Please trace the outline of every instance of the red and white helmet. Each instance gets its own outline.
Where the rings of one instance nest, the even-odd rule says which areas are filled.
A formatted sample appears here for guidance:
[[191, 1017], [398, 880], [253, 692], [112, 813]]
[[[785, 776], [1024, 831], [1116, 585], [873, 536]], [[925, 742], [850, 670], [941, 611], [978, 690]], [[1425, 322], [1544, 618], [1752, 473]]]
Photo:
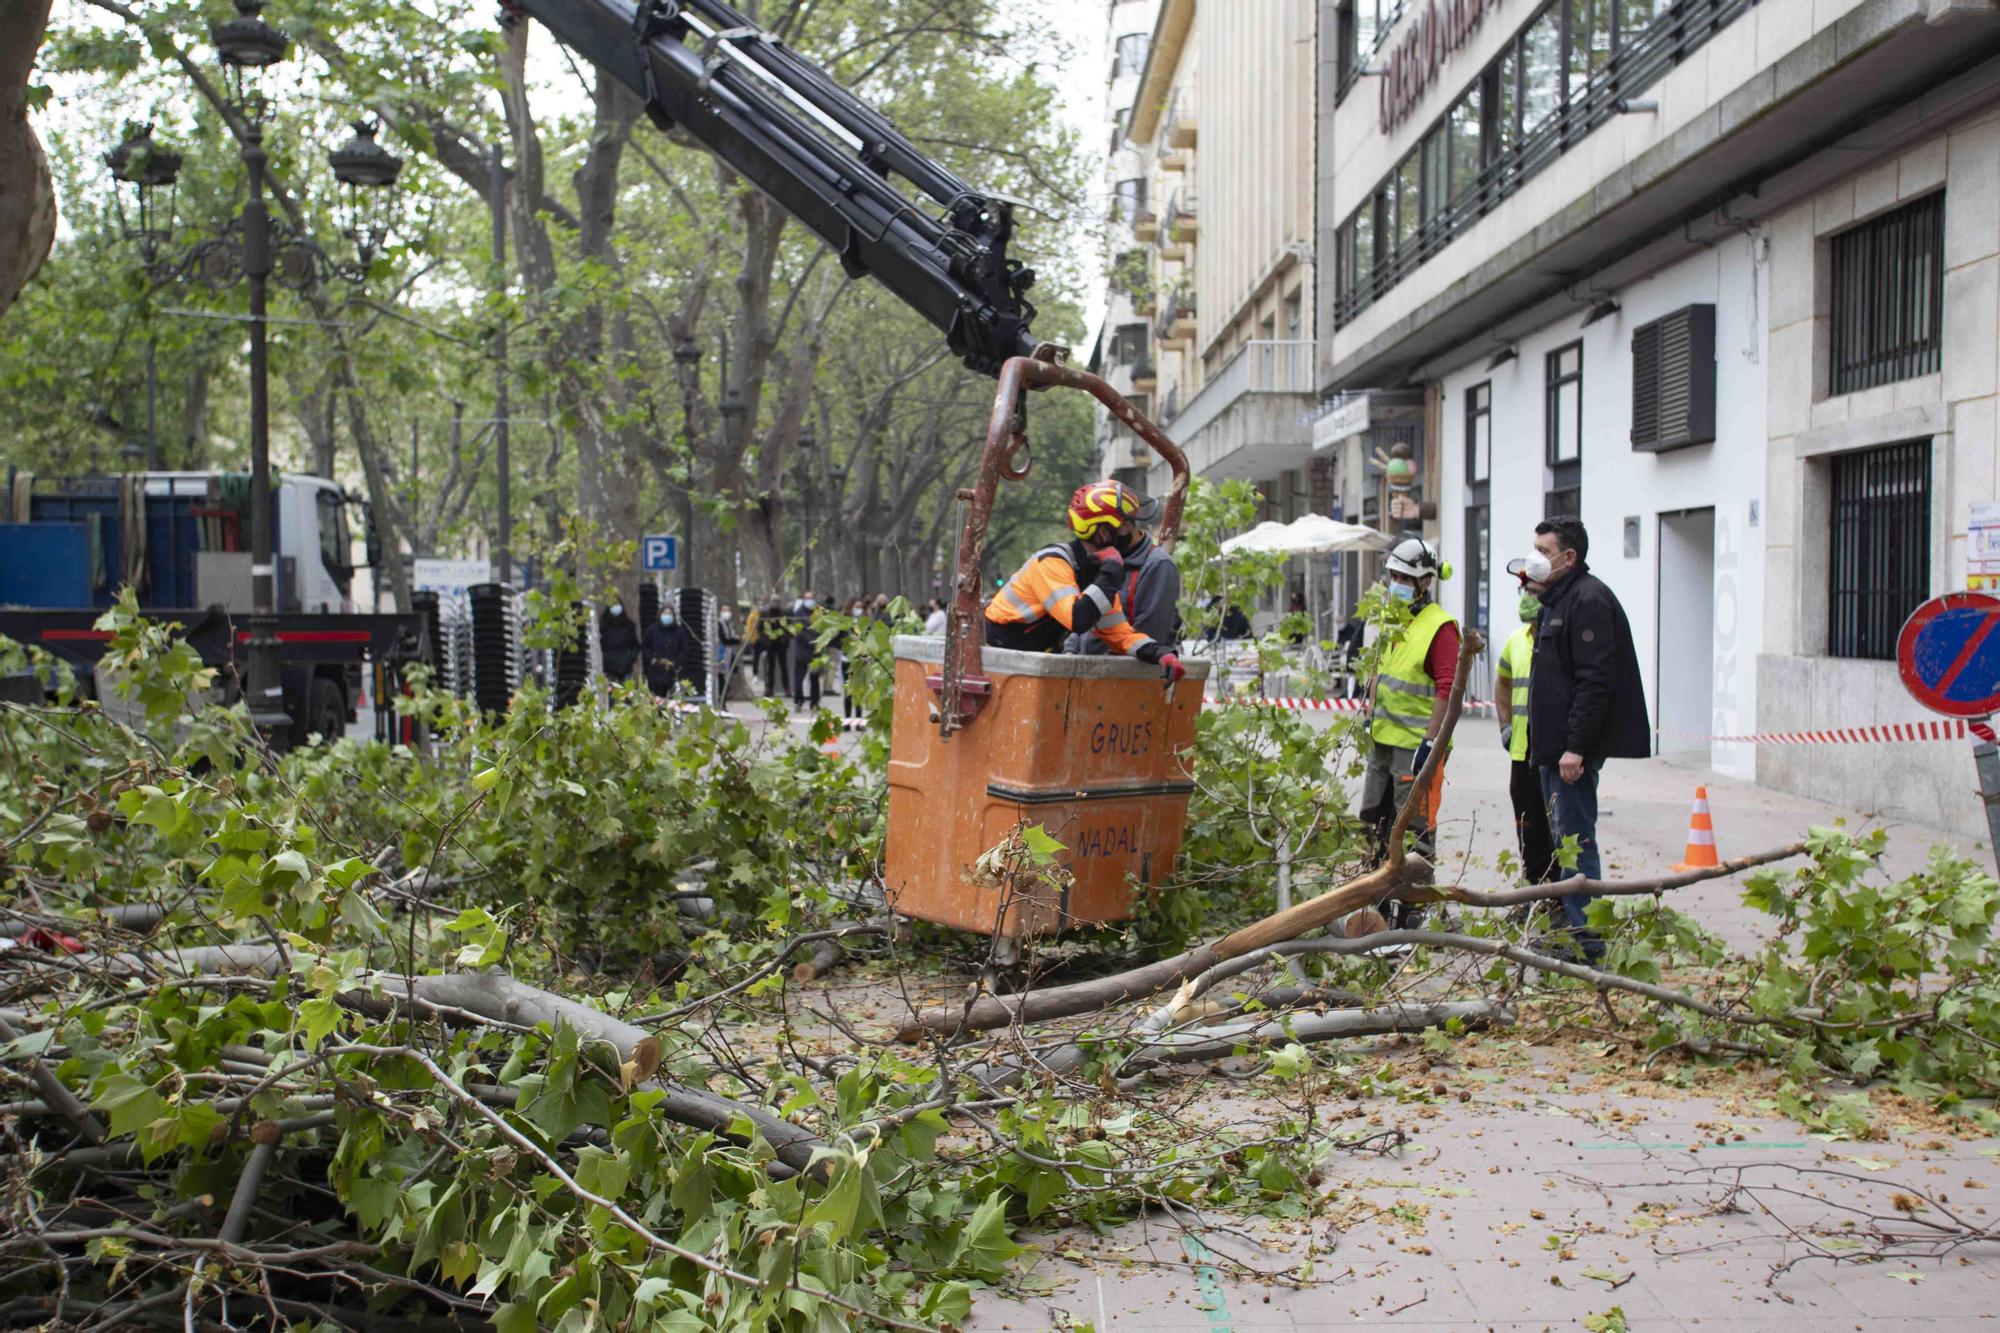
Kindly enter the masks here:
[[1086, 483], [1074, 492], [1068, 510], [1070, 524], [1078, 537], [1087, 539], [1105, 530], [1139, 518], [1144, 503], [1138, 493], [1118, 481], [1108, 479]]

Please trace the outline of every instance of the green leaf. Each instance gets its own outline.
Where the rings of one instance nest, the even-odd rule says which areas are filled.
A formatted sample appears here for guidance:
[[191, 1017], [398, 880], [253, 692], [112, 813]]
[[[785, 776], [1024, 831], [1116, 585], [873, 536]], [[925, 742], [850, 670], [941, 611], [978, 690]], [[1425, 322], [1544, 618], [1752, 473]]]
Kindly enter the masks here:
[[98, 1081], [93, 1105], [106, 1114], [108, 1131], [115, 1137], [137, 1134], [141, 1129], [168, 1114], [167, 1102], [150, 1085], [133, 1075], [122, 1071], [108, 1074]]
[[574, 1174], [577, 1181], [584, 1189], [615, 1202], [623, 1197], [630, 1175], [630, 1161], [625, 1157], [594, 1146], [587, 1146], [579, 1151]]
[[342, 1010], [337, 1001], [331, 998], [321, 997], [304, 1001], [297, 1008], [300, 1026], [305, 1035], [308, 1049], [315, 1049], [339, 1026]]
[[1023, 826], [1021, 833], [1023, 844], [1036, 864], [1047, 864], [1059, 853], [1065, 849], [1065, 845], [1050, 835], [1041, 824]]
[[401, 1192], [399, 1182], [380, 1176], [357, 1176], [347, 1181], [345, 1200], [366, 1231], [379, 1231], [396, 1212]]
[[987, 1196], [978, 1206], [961, 1231], [954, 1254], [954, 1262], [963, 1262], [975, 1275], [995, 1280], [1004, 1275], [1005, 1265], [1026, 1249], [1012, 1240], [1006, 1222], [1003, 1196], [996, 1192]]

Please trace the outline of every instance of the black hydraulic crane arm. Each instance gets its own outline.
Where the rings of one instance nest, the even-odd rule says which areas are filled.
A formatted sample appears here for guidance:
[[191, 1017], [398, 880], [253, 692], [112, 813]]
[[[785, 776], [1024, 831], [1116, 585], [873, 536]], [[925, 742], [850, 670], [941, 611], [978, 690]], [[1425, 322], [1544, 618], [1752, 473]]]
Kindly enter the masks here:
[[[536, 18], [582, 57], [639, 94], [659, 128], [679, 125], [835, 249], [850, 276], [872, 275], [946, 334], [951, 349], [971, 368], [995, 375], [1005, 360], [1037, 350], [1030, 328], [1035, 308], [1024, 298], [1034, 272], [1006, 255], [1014, 224], [1009, 201], [974, 190], [922, 152], [880, 115], [720, 0], [508, 0], [508, 8]], [[915, 204], [888, 179], [893, 172], [936, 203], [941, 217]]]

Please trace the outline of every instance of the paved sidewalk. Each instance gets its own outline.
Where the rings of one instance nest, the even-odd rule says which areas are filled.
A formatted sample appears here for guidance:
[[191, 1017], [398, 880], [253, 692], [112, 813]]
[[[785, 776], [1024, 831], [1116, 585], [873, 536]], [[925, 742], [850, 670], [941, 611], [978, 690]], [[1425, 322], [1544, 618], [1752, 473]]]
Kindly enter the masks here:
[[[1836, 1236], [1833, 1258], [1811, 1258], [1799, 1234], [1840, 1231], [1845, 1203], [1880, 1218], [1934, 1217], [1947, 1208], [1975, 1227], [2000, 1224], [2000, 1141], [1976, 1138], [1922, 1107], [1886, 1108], [1887, 1141], [1839, 1142], [1818, 1137], [1778, 1114], [1770, 1071], [1696, 1071], [1688, 1088], [1631, 1076], [1631, 1060], [1585, 1040], [1532, 1048], [1517, 1035], [1467, 1038], [1428, 1071], [1449, 1093], [1431, 1104], [1329, 1103], [1325, 1114], [1349, 1113], [1346, 1135], [1399, 1125], [1411, 1140], [1391, 1155], [1343, 1154], [1334, 1159], [1320, 1216], [1309, 1223], [1154, 1215], [1108, 1236], [1031, 1236], [1042, 1255], [1031, 1273], [1048, 1294], [1024, 1300], [988, 1293], [979, 1300], [968, 1330], [1315, 1329], [1531, 1330], [1618, 1329], [1696, 1333], [1829, 1333], [1833, 1330], [1940, 1330], [1985, 1326], [2000, 1308], [2000, 1242], [1858, 1264]], [[1610, 764], [1603, 779], [1600, 830], [1608, 876], [1660, 874], [1681, 858], [1695, 785], [1706, 783], [1723, 857], [1797, 841], [1813, 823], [1872, 827], [1871, 818], [1660, 759]], [[1491, 857], [1512, 840], [1505, 755], [1482, 727], [1452, 757], [1445, 797], [1439, 874], [1475, 885], [1498, 884]], [[1739, 948], [1755, 947], [1766, 919], [1740, 905], [1736, 883], [1719, 881], [1675, 894], [1674, 902]], [[1898, 824], [1890, 829], [1888, 868], [1905, 873], [1936, 843], [1953, 843], [1984, 859], [1990, 854], [1936, 830]], [[1326, 1058], [1426, 1063], [1415, 1040], [1394, 1039]], [[1253, 1276], [1296, 1269], [1314, 1246], [1312, 1284]]]

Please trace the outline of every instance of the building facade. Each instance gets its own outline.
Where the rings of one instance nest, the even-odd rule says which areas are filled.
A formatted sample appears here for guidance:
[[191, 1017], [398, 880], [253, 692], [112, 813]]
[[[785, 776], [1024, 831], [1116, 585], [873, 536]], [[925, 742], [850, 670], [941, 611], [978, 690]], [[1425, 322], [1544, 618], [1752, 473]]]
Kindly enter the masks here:
[[1314, 440], [1342, 485], [1361, 484], [1395, 404], [1418, 439], [1418, 495], [1402, 506], [1458, 567], [1444, 600], [1497, 643], [1515, 628], [1515, 584], [1503, 571], [1544, 514], [1577, 512], [1591, 531], [1590, 565], [1618, 594], [1633, 624], [1660, 748], [1763, 783], [1984, 836], [1984, 817], [1964, 750], [1946, 745], [1756, 746], [1720, 738], [1920, 720], [1892, 662], [1896, 629], [1925, 596], [1966, 586], [1972, 507], [1996, 498], [1995, 398], [2000, 372], [2000, 9], [1981, 0], [1327, 0], [1319, 8], [1317, 217], [1320, 418]]
[[[1312, 0], [1255, 0], [1255, 22], [1236, 4], [1159, 0], [1125, 121], [1125, 141], [1111, 153], [1116, 170], [1136, 173], [1114, 184], [1113, 304], [1099, 353], [1115, 384], [1146, 393], [1155, 419], [1184, 450], [1200, 476], [1256, 480], [1271, 517], [1288, 519], [1332, 503], [1327, 468], [1313, 469], [1310, 428], [1317, 409], [1314, 331], [1317, 319], [1313, 255], [1313, 107], [1316, 21]], [[1104, 422], [1106, 468], [1148, 488], [1165, 488], [1166, 472], [1129, 433]], [[1119, 2], [1110, 6], [1114, 26], [1142, 7]], [[1114, 62], [1113, 100], [1120, 99], [1123, 64]]]
[[[1105, 151], [1103, 180], [1111, 268], [1105, 315], [1092, 357], [1093, 367], [1143, 412], [1151, 416], [1156, 403], [1157, 379], [1153, 303], [1146, 298], [1150, 256], [1133, 242], [1133, 228], [1155, 213], [1147, 154], [1126, 137], [1161, 0], [1105, 0], [1105, 49], [1111, 56], [1106, 73], [1102, 143]], [[1151, 451], [1104, 410], [1098, 409], [1095, 429], [1101, 473], [1142, 485]]]

